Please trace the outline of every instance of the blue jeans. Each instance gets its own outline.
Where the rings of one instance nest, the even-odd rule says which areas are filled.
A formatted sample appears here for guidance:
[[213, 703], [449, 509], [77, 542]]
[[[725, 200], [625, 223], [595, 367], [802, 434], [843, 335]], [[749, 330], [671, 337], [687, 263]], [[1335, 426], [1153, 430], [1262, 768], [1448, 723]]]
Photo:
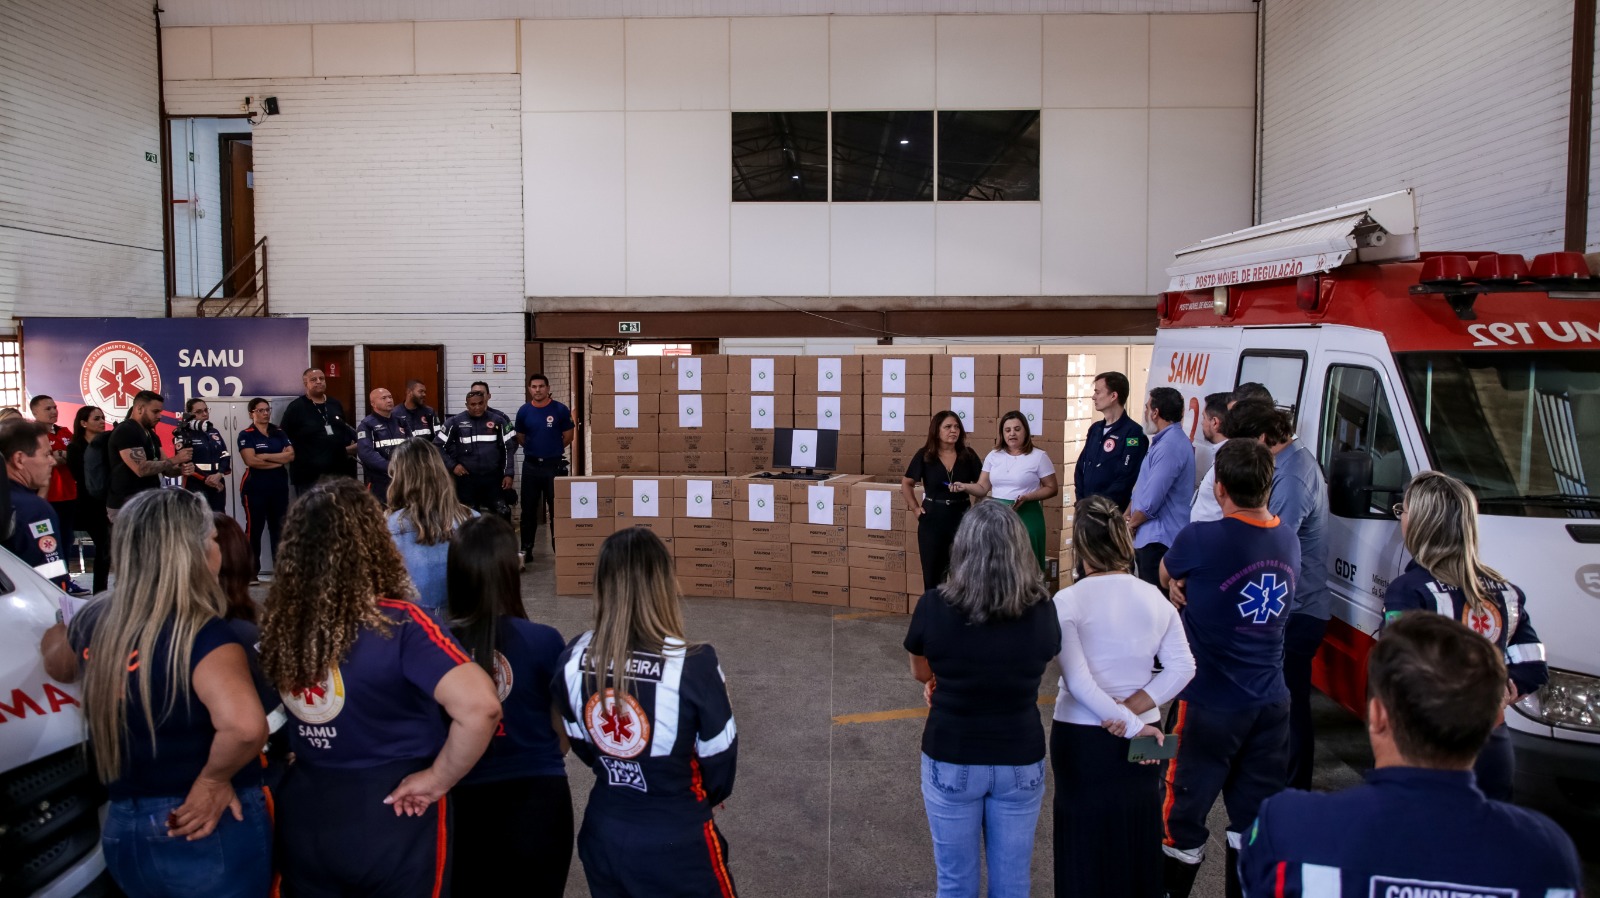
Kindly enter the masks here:
[[102, 846], [106, 865], [115, 883], [131, 898], [264, 898], [270, 890], [272, 874], [271, 827], [261, 787], [238, 791], [245, 820], [235, 820], [231, 811], [225, 809], [214, 832], [197, 842], [166, 835], [168, 815], [185, 802], [182, 797], [120, 799], [112, 802], [102, 832]]
[[976, 898], [979, 891], [979, 865], [980, 843], [986, 847], [990, 898], [1007, 898], [1030, 895], [1031, 860], [1037, 821], [1045, 789], [1045, 760], [1026, 766], [959, 765], [936, 761], [922, 755], [922, 790], [931, 833], [937, 870], [938, 898]]

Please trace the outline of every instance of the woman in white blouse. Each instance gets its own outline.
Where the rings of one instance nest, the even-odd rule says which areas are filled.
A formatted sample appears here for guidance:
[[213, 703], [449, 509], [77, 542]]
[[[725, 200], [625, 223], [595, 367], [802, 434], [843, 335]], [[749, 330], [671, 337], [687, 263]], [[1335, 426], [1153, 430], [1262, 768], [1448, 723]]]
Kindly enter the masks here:
[[1044, 451], [1034, 447], [1026, 418], [1018, 411], [1009, 411], [1000, 419], [999, 438], [994, 449], [984, 459], [979, 480], [975, 483], [951, 483], [951, 490], [981, 498], [991, 498], [1012, 506], [1021, 518], [1029, 534], [1031, 547], [1043, 574], [1046, 570], [1046, 525], [1041, 503], [1059, 493], [1059, 481], [1053, 464]]
[[[1118, 895], [1133, 898], [1158, 898], [1162, 894], [1160, 765], [1129, 763], [1128, 741], [1137, 736], [1165, 737], [1156, 725], [1159, 706], [1173, 699], [1195, 674], [1195, 663], [1178, 613], [1159, 589], [1131, 575], [1134, 557], [1131, 533], [1114, 501], [1098, 495], [1078, 504], [1074, 521], [1074, 543], [1081, 567], [1078, 581], [1054, 597], [1063, 635], [1059, 662], [1063, 674], [1051, 734], [1050, 757], [1055, 776], [1054, 842], [1057, 895]], [[1153, 674], [1151, 657], [1159, 659], [1162, 670]]]

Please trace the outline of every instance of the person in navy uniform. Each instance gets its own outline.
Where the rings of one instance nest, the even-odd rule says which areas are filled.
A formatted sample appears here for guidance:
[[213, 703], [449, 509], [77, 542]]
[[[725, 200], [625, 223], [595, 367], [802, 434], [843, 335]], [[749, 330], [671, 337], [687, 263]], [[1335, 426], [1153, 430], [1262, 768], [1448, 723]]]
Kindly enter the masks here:
[[1127, 415], [1125, 409], [1131, 388], [1126, 375], [1113, 371], [1097, 375], [1093, 383], [1092, 402], [1103, 419], [1090, 425], [1084, 447], [1076, 463], [1074, 474], [1075, 500], [1080, 502], [1094, 495], [1104, 495], [1113, 500], [1125, 512], [1128, 508], [1140, 468], [1150, 444], [1141, 424]]
[[541, 515], [547, 512], [554, 521], [554, 478], [564, 472], [566, 448], [572, 444], [575, 434], [575, 425], [568, 407], [552, 398], [548, 378], [541, 372], [528, 377], [527, 388], [529, 399], [518, 411], [514, 424], [518, 442], [524, 450], [521, 514], [521, 543], [525, 557], [530, 559]]
[[[486, 408], [486, 413], [500, 422], [505, 429], [508, 439], [515, 438], [512, 418], [489, 404]], [[492, 394], [487, 383], [481, 380], [472, 382], [468, 391], [475, 391], [484, 393], [486, 403], [492, 402]]]
[[451, 803], [446, 796], [483, 755], [503, 715], [493, 681], [467, 654], [437, 619], [410, 601], [415, 594], [376, 499], [354, 480], [331, 479], [302, 494], [288, 515], [288, 530], [261, 635], [261, 665], [289, 711], [289, 744], [295, 758], [280, 789], [276, 830], [284, 896], [295, 898], [370, 896], [388, 898], [436, 898], [450, 894]]
[[457, 494], [462, 503], [476, 509], [494, 511], [509, 519], [509, 510], [501, 495], [512, 483], [512, 453], [503, 438], [503, 428], [500, 422], [486, 414], [487, 401], [483, 393], [474, 391], [468, 394], [465, 401], [466, 411], [449, 419], [441, 430], [442, 450], [446, 464], [455, 478]]
[[[1406, 549], [1415, 558], [1385, 591], [1385, 621], [1411, 609], [1420, 609], [1448, 616], [1489, 640], [1503, 655], [1510, 675], [1504, 685], [1508, 705], [1544, 685], [1549, 678], [1545, 649], [1528, 616], [1525, 592], [1479, 560], [1475, 496], [1462, 482], [1443, 473], [1430, 471], [1417, 474], [1407, 486], [1402, 502], [1395, 507]], [[1513, 800], [1514, 755], [1508, 730], [1503, 723], [1496, 727], [1479, 753], [1475, 769], [1479, 790], [1496, 801]]]
[[193, 397], [186, 401], [182, 425], [174, 434], [174, 449], [192, 448], [192, 470], [183, 477], [185, 488], [202, 496], [214, 512], [223, 512], [227, 493], [226, 478], [231, 474], [232, 464], [226, 438], [209, 422], [209, 407], [203, 398]]
[[355, 476], [355, 430], [349, 427], [341, 401], [327, 394], [327, 378], [321, 369], [307, 368], [302, 375], [305, 393], [291, 401], [283, 411], [280, 421], [283, 429], [296, 448], [297, 454], [289, 474], [296, 490], [305, 490], [325, 476]]
[[51, 447], [52, 426], [34, 421], [15, 419], [0, 424], [0, 453], [4, 454], [11, 515], [10, 522], [0, 521], [0, 528], [9, 525], [11, 531], [5, 535], [4, 546], [41, 575], [65, 591], [68, 587], [69, 577], [62, 544], [61, 526], [53, 508], [39, 493], [49, 485], [55, 461]]
[[283, 532], [283, 519], [289, 505], [290, 479], [288, 465], [295, 460], [295, 448], [287, 432], [270, 422], [271, 406], [267, 399], [256, 397], [247, 406], [253, 424], [239, 434], [237, 445], [241, 458], [247, 469], [240, 483], [240, 497], [245, 513], [255, 575], [259, 574], [263, 535], [269, 535], [272, 554], [276, 557]]
[[373, 411], [362, 419], [357, 428], [357, 453], [365, 471], [367, 484], [380, 503], [386, 506], [390, 479], [388, 471], [389, 462], [395, 450], [411, 437], [405, 420], [394, 414], [395, 402], [390, 391], [381, 387], [372, 390], [369, 395], [369, 403]]
[[436, 444], [442, 441], [442, 422], [438, 412], [426, 404], [427, 392], [426, 384], [415, 378], [406, 381], [404, 402], [393, 410], [393, 415], [403, 423], [411, 437], [419, 437]]
[[672, 561], [662, 541], [647, 529], [634, 527], [613, 534], [601, 546], [595, 573], [596, 626], [574, 639], [560, 655], [555, 704], [574, 752], [597, 776], [583, 818], [577, 846], [592, 897], [648, 896], [666, 898], [734, 898], [736, 891], [727, 863], [728, 845], [713, 821], [713, 810], [731, 795], [735, 778], [738, 744], [735, 722], [716, 652], [710, 645], [687, 643]]
[[1536, 812], [1488, 798], [1475, 785], [1473, 770], [1477, 754], [1503, 719], [1507, 667], [1497, 646], [1446, 616], [1410, 610], [1389, 621], [1382, 637], [1367, 658], [1368, 696], [1367, 727], [1376, 767], [1366, 775], [1366, 784], [1331, 795], [1290, 790], [1265, 801], [1240, 850], [1239, 871], [1248, 898], [1368, 898], [1372, 896], [1460, 896], [1464, 898], [1576, 898], [1584, 892], [1582, 872], [1574, 843], [1553, 821]]
[[[1167, 898], [1188, 898], [1209, 836], [1207, 818], [1220, 792], [1228, 812], [1226, 894], [1231, 898], [1241, 895], [1234, 861], [1245, 828], [1254, 820], [1261, 802], [1285, 788], [1287, 779], [1290, 696], [1283, 673], [1285, 628], [1293, 602], [1300, 563], [1299, 539], [1267, 507], [1275, 463], [1269, 449], [1254, 440], [1225, 442], [1216, 455], [1216, 495], [1225, 515], [1221, 521], [1194, 523], [1181, 530], [1160, 565], [1161, 581], [1180, 613], [1196, 664], [1196, 674], [1169, 709], [1169, 729], [1179, 740], [1177, 753], [1166, 769], [1163, 808], [1163, 880]], [[1129, 710], [1140, 713], [1148, 708], [1130, 703]]]

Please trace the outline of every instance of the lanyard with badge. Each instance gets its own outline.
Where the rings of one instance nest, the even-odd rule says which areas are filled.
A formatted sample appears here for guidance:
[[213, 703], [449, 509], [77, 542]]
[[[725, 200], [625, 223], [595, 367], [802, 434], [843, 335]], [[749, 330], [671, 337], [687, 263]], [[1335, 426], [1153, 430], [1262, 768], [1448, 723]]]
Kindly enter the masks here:
[[313, 406], [318, 412], [324, 422], [325, 432], [328, 436], [334, 436], [334, 428], [332, 424], [328, 419], [326, 409], [328, 403], [326, 402], [319, 404], [313, 402]]

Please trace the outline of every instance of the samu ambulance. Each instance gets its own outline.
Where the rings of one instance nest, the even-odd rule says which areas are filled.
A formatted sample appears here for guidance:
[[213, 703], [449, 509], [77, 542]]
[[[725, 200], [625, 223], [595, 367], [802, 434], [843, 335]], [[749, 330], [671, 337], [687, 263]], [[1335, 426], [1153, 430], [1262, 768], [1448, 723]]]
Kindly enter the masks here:
[[1437, 469], [1465, 481], [1478, 498], [1483, 559], [1525, 590], [1529, 614], [1546, 647], [1551, 683], [1506, 712], [1518, 756], [1518, 799], [1600, 814], [1600, 283], [1579, 253], [1551, 253], [1529, 260], [1505, 253], [1419, 253], [1413, 193], [1409, 190], [1244, 229], [1178, 250], [1164, 295], [1148, 385], [1176, 387], [1186, 398], [1185, 430], [1195, 439], [1205, 395], [1260, 381], [1294, 415], [1300, 445], [1314, 452], [1329, 483], [1332, 619], [1316, 665], [1317, 686], [1358, 715], [1365, 707], [1365, 660], [1380, 627], [1385, 588], [1409, 562], [1392, 508], [1412, 474]]

